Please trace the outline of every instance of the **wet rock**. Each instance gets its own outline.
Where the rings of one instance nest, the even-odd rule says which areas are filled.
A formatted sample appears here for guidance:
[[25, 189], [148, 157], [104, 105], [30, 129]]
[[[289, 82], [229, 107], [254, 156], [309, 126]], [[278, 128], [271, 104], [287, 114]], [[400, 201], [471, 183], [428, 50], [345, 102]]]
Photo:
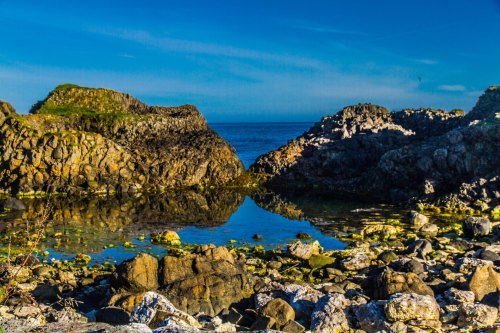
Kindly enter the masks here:
[[500, 290], [500, 274], [490, 265], [481, 265], [476, 267], [465, 285], [474, 293], [476, 301], [481, 301], [484, 297], [491, 293], [494, 293]]
[[367, 254], [361, 253], [348, 258], [344, 259], [340, 262], [343, 269], [353, 271], [361, 270], [366, 268], [370, 266], [371, 264], [371, 258]]
[[154, 292], [146, 292], [139, 306], [135, 308], [130, 317], [130, 322], [145, 324], [153, 327], [157, 327], [157, 324], [168, 318], [174, 318], [184, 323], [187, 327], [196, 328], [200, 328], [201, 326], [195, 318], [184, 312], [179, 310], [165, 297]]
[[285, 301], [278, 298], [271, 301], [265, 305], [262, 309], [262, 315], [273, 318], [275, 321], [278, 328], [283, 326], [289, 321], [295, 319], [295, 312], [293, 308]]
[[252, 287], [243, 262], [236, 261], [226, 247], [218, 247], [216, 248], [209, 248], [204, 251], [187, 255], [181, 257], [165, 256], [160, 263], [160, 292], [166, 296], [178, 308], [191, 314], [202, 312], [212, 316], [216, 315], [229, 305], [240, 300], [251, 293]]
[[488, 218], [482, 217], [474, 217], [470, 216], [463, 220], [462, 225], [464, 235], [473, 238], [480, 236], [488, 235], [491, 230], [491, 224]]
[[422, 281], [416, 274], [412, 273], [395, 272], [390, 269], [385, 269], [381, 274], [375, 277], [374, 285], [370, 285], [368, 291], [371, 292], [376, 299], [388, 299], [390, 295], [398, 293], [413, 293], [421, 295], [435, 296], [433, 290]]
[[98, 310], [95, 315], [97, 322], [103, 322], [114, 325], [124, 325], [129, 323], [129, 314], [122, 309], [118, 307], [105, 307]]
[[296, 234], [296, 238], [300, 240], [309, 240], [313, 238], [307, 233], [303, 232], [302, 232], [300, 232]]
[[318, 301], [312, 314], [310, 330], [313, 332], [336, 333], [349, 332], [349, 323], [343, 309], [345, 307], [346, 301], [343, 295], [339, 294], [333, 294], [329, 295], [325, 295]]
[[255, 234], [252, 236], [252, 240], [253, 239], [257, 241], [263, 240], [263, 236], [259, 234]]
[[158, 260], [153, 256], [142, 252], [132, 259], [122, 262], [116, 269], [112, 276], [111, 285], [118, 290], [124, 290], [132, 292], [151, 291], [157, 290], [159, 288], [158, 277]]
[[429, 222], [428, 217], [415, 211], [411, 211], [410, 214], [410, 221], [409, 221], [411, 225], [419, 227], [424, 225], [428, 223]]
[[62, 294], [62, 290], [61, 286], [55, 285], [45, 284], [41, 284], [43, 285], [39, 285], [33, 290], [32, 294], [35, 299], [39, 302], [48, 302], [50, 303], [55, 302], [61, 298]]
[[313, 255], [318, 255], [320, 252], [321, 247], [318, 241], [315, 241], [311, 243], [303, 243], [299, 241], [297, 241], [288, 245], [288, 250], [289, 254], [295, 257], [300, 259], [307, 260]]
[[477, 329], [489, 327], [493, 325], [497, 319], [498, 313], [498, 309], [482, 304], [465, 304], [460, 307], [460, 313], [457, 324], [460, 327], [465, 327], [470, 326], [473, 328]]
[[440, 317], [440, 308], [433, 296], [415, 294], [414, 292], [410, 294], [402, 294], [394, 295], [387, 303], [384, 310], [388, 320], [393, 322], [398, 321], [406, 322], [411, 320], [415, 320], [438, 321]]

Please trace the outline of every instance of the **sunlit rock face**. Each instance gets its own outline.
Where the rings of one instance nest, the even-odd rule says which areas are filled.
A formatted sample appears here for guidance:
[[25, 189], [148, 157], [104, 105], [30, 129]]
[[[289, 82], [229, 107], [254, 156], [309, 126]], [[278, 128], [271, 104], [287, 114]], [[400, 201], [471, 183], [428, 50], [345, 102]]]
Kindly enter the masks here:
[[267, 186], [279, 192], [286, 188], [306, 188], [318, 192], [397, 202], [405, 202], [419, 200], [455, 207], [471, 207], [483, 209], [494, 209], [499, 203], [499, 175], [500, 123], [497, 115], [500, 109], [500, 95], [498, 87], [490, 87], [480, 98], [474, 109], [466, 115], [460, 110], [447, 111], [431, 109], [406, 109], [399, 112], [390, 112], [385, 108], [371, 104], [361, 104], [344, 108], [335, 115], [325, 117], [303, 135], [276, 150], [260, 156], [249, 169], [254, 172], [269, 175]]
[[148, 106], [130, 95], [106, 89], [85, 88], [72, 85], [61, 85], [50, 93], [46, 99], [34, 105], [29, 116], [18, 115], [8, 103], [0, 102], [0, 189], [7, 194], [32, 194], [38, 191], [81, 192], [85, 193], [120, 192], [135, 192], [147, 189], [175, 188], [193, 186], [221, 185], [232, 181], [245, 171], [233, 148], [210, 128], [201, 114], [194, 106], [164, 107]]

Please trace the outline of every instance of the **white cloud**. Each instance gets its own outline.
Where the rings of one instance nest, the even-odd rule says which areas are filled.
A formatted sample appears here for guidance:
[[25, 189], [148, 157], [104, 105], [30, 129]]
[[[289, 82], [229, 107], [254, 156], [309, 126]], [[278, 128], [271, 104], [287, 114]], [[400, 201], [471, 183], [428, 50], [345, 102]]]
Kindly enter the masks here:
[[422, 64], [429, 65], [434, 65], [438, 64], [438, 61], [436, 60], [424, 58], [422, 59], [415, 59], [415, 62]]
[[441, 90], [451, 92], [461, 92], [466, 91], [466, 87], [464, 85], [456, 84], [453, 85], [447, 84], [443, 85], [438, 86], [438, 89]]

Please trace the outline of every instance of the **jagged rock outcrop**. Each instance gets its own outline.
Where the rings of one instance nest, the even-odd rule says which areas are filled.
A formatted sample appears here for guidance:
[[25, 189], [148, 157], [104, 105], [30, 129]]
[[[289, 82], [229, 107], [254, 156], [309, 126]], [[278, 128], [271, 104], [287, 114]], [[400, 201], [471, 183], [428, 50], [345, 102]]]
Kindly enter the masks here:
[[335, 115], [325, 117], [303, 135], [276, 150], [260, 156], [251, 167], [252, 172], [269, 174], [267, 186], [279, 191], [283, 188], [312, 188], [316, 191], [402, 202], [421, 200], [456, 207], [472, 206], [483, 209], [492, 209], [500, 204], [500, 123], [500, 87], [491, 86], [480, 98], [473, 110], [464, 116], [459, 109], [449, 113], [442, 110], [426, 109], [408, 109], [393, 113], [382, 107], [371, 104], [362, 104], [346, 107]]
[[9, 103], [0, 102], [0, 188], [6, 194], [33, 193], [39, 191], [132, 192], [148, 189], [176, 188], [191, 186], [223, 185], [237, 178], [244, 170], [232, 147], [209, 128], [201, 113], [194, 106], [166, 107], [148, 106], [130, 95], [106, 89], [84, 88], [72, 85], [61, 85], [51, 92], [45, 100], [34, 105], [28, 116], [18, 115]]

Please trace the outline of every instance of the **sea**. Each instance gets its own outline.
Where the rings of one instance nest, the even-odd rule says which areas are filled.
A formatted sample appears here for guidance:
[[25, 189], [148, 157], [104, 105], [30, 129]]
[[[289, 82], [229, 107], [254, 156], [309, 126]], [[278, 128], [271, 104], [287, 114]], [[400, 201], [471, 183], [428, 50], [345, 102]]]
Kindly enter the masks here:
[[[176, 193], [127, 199], [114, 199], [98, 198], [67, 202], [54, 205], [45, 232], [53, 237], [48, 237], [40, 246], [47, 260], [69, 259], [80, 253], [87, 253], [98, 263], [108, 262], [116, 263], [134, 256], [137, 252], [147, 251], [161, 256], [169, 251], [166, 246], [152, 243], [150, 235], [168, 229], [176, 230], [184, 244], [197, 244], [208, 243], [251, 247], [259, 245], [265, 248], [285, 247], [287, 243], [295, 240], [298, 233], [307, 233], [327, 250], [340, 249], [347, 246], [335, 237], [341, 230], [348, 230], [348, 226], [366, 222], [374, 223], [388, 217], [397, 218], [399, 213], [385, 206], [356, 202], [351, 202], [325, 197], [292, 197], [267, 193], [256, 195], [216, 191], [213, 193]], [[237, 154], [247, 168], [262, 154], [278, 148], [307, 131], [313, 123], [215, 123], [209, 124], [220, 136], [234, 146]], [[3, 214], [0, 219], [0, 246], [6, 247], [6, 240], [17, 239], [11, 235], [17, 235], [20, 241], [27, 238], [22, 234], [34, 224], [37, 218], [32, 214], [40, 210], [36, 202], [26, 201], [27, 211]]]

